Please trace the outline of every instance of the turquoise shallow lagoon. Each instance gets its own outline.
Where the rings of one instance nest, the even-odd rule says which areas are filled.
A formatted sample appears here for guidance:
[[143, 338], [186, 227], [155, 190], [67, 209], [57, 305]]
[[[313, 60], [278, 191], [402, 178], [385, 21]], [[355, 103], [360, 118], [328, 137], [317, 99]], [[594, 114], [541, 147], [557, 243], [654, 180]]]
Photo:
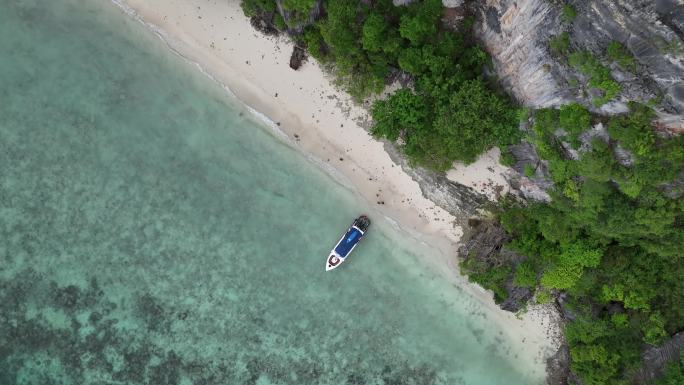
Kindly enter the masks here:
[[0, 384], [427, 384], [510, 385], [539, 383], [542, 375], [513, 365], [505, 334], [479, 308], [478, 303], [420, 261], [425, 248], [413, 247], [406, 235], [378, 220], [348, 263], [330, 274], [323, 271], [326, 253], [358, 213], [373, 210], [258, 123], [219, 87], [171, 52], [157, 38], [104, 1], [36, 1], [1, 0], [0, 5], [0, 319]]

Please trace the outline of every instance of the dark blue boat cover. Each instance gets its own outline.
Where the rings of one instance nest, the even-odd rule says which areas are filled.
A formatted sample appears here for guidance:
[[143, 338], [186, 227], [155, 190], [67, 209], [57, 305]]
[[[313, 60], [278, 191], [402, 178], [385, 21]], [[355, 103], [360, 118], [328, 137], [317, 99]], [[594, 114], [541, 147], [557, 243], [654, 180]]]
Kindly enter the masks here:
[[342, 258], [346, 257], [353, 247], [355, 245], [359, 242], [363, 234], [357, 229], [352, 227], [348, 231], [340, 243], [335, 249], [335, 250]]

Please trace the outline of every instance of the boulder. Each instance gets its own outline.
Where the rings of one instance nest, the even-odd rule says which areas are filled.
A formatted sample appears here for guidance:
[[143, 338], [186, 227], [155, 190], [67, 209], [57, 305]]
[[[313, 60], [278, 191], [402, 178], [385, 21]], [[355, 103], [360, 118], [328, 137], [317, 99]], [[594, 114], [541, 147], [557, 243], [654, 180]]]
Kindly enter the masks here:
[[290, 60], [289, 65], [293, 70], [297, 70], [300, 68], [304, 61], [306, 61], [307, 57], [305, 49], [297, 45], [295, 45], [292, 52]]

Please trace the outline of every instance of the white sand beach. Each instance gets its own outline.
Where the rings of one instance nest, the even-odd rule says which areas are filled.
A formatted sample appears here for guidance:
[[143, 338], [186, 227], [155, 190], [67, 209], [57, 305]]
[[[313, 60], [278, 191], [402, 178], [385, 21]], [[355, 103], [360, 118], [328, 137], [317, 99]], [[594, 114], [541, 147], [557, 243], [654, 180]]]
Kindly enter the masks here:
[[[248, 106], [270, 118], [287, 135], [294, 146], [311, 155], [324, 165], [328, 165], [348, 184], [382, 213], [425, 242], [438, 247], [450, 255], [455, 255], [455, 246], [462, 234], [462, 229], [454, 224], [454, 217], [423, 196], [418, 184], [389, 158], [381, 142], [374, 140], [359, 123], [368, 120], [366, 109], [353, 104], [349, 96], [335, 88], [330, 77], [311, 58], [296, 72], [288, 66], [293, 45], [284, 37], [267, 37], [252, 28], [239, 6], [239, 0], [114, 0], [117, 4], [145, 23], [163, 38], [171, 48], [189, 60], [199, 64], [203, 70], [227, 87]], [[553, 352], [559, 330], [550, 327], [554, 323], [546, 310], [531, 311], [519, 319], [497, 307], [488, 293], [474, 285], [466, 284], [466, 278], [453, 274], [454, 282], [481, 300], [491, 316], [506, 325], [505, 330], [525, 347], [525, 357], [519, 357], [521, 364], [535, 361], [535, 370], [544, 371], [545, 355]], [[505, 170], [498, 163], [498, 150], [494, 149], [469, 166], [458, 166], [447, 174], [449, 178], [471, 187], [493, 198], [504, 192], [506, 184], [501, 175]], [[445, 267], [454, 270], [453, 263]]]

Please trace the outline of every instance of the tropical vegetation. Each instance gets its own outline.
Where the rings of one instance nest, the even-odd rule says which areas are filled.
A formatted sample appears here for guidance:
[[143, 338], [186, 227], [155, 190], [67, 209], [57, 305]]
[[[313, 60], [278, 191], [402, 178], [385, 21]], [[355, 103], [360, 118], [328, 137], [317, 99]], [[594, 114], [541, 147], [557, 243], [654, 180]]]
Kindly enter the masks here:
[[[630, 112], [610, 117], [595, 115], [577, 103], [530, 112], [516, 107], [491, 78], [483, 76], [490, 60], [478, 45], [471, 31], [472, 20], [467, 20], [456, 30], [443, 27], [441, 0], [417, 1], [408, 6], [394, 6], [391, 0], [326, 0], [322, 16], [294, 37], [319, 61], [335, 73], [338, 83], [359, 101], [372, 99], [372, 134], [397, 143], [413, 163], [441, 171], [449, 169], [454, 161], [470, 162], [493, 145], [502, 147], [502, 162], [510, 166], [517, 162], [507, 147], [523, 139], [533, 145], [540, 160], [523, 168], [525, 176], [550, 180], [550, 201], [525, 203], [505, 198], [497, 212], [497, 219], [511, 238], [504, 248], [522, 258], [492, 265], [475, 258], [466, 259], [460, 266], [470, 279], [493, 291], [497, 302], [506, 300], [508, 284], [535, 291], [535, 301], [543, 303], [560, 298], [569, 321], [565, 329], [571, 360], [571, 369], [585, 385], [625, 385], [640, 366], [643, 346], [655, 345], [684, 328], [684, 173], [684, 136], [657, 134], [652, 125], [653, 111], [645, 105], [630, 102]], [[596, 108], [613, 99], [621, 90], [605, 60], [616, 63], [624, 71], [635, 71], [635, 62], [625, 47], [615, 41], [606, 47], [604, 60], [582, 50], [571, 52], [568, 32], [563, 32], [549, 40], [550, 49], [586, 78], [589, 86], [600, 93], [592, 99]], [[275, 0], [242, 0], [246, 15], [275, 14]], [[684, 361], [672, 363], [659, 384], [682, 384]], [[285, 0], [282, 5], [293, 14], [309, 15], [313, 0]], [[377, 97], [391, 80], [402, 74], [410, 78], [409, 85], [381, 98]], [[572, 23], [578, 13], [568, 4], [562, 10], [563, 22]], [[521, 121], [533, 122], [524, 136], [518, 128]]]

